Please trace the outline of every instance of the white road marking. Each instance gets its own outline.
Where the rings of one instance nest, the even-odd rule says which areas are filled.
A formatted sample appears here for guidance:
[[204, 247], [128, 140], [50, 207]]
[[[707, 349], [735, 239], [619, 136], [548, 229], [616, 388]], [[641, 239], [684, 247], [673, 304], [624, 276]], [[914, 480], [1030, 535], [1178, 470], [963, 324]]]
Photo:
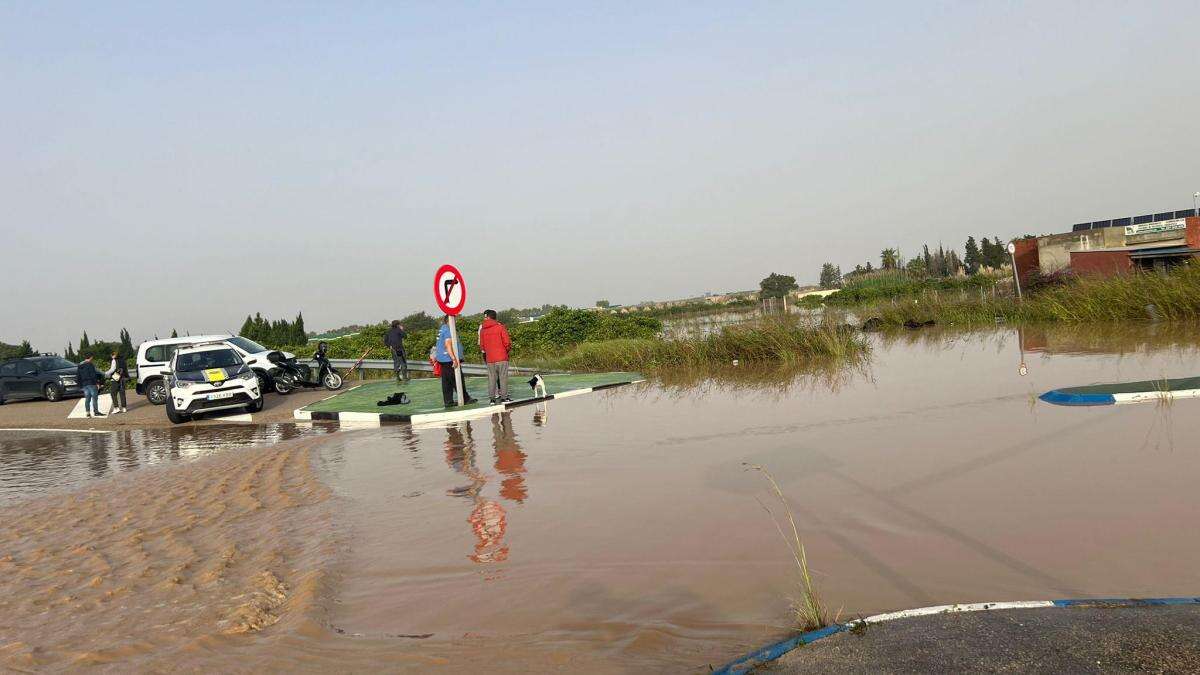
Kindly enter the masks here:
[[1033, 608], [1054, 607], [1054, 602], [1048, 601], [1016, 601], [981, 603], [971, 603], [934, 606], [904, 610], [871, 616], [861, 620], [867, 624], [876, 623], [905, 618], [946, 613], [972, 612], [1005, 609]]
[[[77, 419], [86, 418], [85, 399], [81, 397], [67, 417], [69, 419]], [[100, 410], [103, 415], [107, 415], [111, 408], [111, 397], [107, 394], [101, 394], [99, 398], [98, 403]]]

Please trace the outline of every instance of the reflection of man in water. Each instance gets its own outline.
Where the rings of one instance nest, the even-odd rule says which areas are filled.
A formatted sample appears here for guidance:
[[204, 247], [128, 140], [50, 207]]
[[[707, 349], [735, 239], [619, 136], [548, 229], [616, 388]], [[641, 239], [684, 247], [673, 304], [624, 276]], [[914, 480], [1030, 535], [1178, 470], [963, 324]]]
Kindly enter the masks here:
[[447, 495], [473, 499], [474, 507], [467, 519], [476, 538], [474, 552], [467, 557], [477, 563], [502, 562], [508, 558], [509, 548], [503, 541], [507, 525], [505, 509], [498, 503], [483, 497], [481, 492], [488, 479], [476, 468], [475, 451], [470, 422], [464, 422], [461, 429], [457, 426], [448, 426], [445, 447], [446, 463], [455, 471], [468, 477], [471, 482], [467, 486], [452, 488]]
[[522, 451], [512, 428], [511, 415], [507, 412], [492, 414], [493, 446], [495, 457], [495, 468], [503, 477], [499, 492], [502, 497], [520, 503], [529, 496], [524, 479], [526, 454]]

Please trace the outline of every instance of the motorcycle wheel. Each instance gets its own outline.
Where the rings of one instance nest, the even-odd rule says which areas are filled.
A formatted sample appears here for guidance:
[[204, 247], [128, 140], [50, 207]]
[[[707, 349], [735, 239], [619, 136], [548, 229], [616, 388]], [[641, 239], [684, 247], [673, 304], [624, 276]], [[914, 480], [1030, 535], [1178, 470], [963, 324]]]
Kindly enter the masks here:
[[295, 387], [295, 381], [292, 375], [285, 373], [281, 373], [274, 377], [274, 385], [276, 392], [282, 395], [285, 395], [291, 392]]
[[341, 375], [335, 371], [329, 370], [323, 379], [323, 383], [326, 388], [331, 391], [340, 389], [343, 383], [343, 379]]

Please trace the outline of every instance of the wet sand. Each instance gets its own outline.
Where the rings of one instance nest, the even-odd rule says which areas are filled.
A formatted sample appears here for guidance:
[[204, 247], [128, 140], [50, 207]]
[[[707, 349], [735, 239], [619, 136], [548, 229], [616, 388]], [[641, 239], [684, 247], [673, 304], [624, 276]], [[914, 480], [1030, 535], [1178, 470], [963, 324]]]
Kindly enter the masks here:
[[289, 616], [293, 627], [311, 613], [314, 601], [321, 596], [334, 550], [327, 504], [328, 491], [316, 477], [309, 459], [313, 441], [298, 441], [130, 475], [70, 495], [34, 500], [0, 511], [0, 636], [0, 663], [11, 669], [53, 670], [111, 664], [118, 669], [167, 668], [234, 647], [241, 636], [262, 630]]
[[[175, 427], [167, 418], [163, 406], [152, 406], [145, 397], [130, 390], [127, 394], [128, 412], [99, 418], [68, 419], [68, 416], [81, 399], [71, 398], [56, 402], [42, 400], [20, 401], [0, 405], [0, 428], [44, 428], [112, 430]], [[253, 414], [253, 421], [258, 424], [292, 422], [295, 409], [311, 404], [340, 392], [331, 392], [324, 389], [301, 389], [285, 396], [273, 393], [265, 395], [263, 411]], [[243, 413], [238, 410], [199, 416], [181, 426], [198, 425], [229, 424], [228, 420], [222, 420], [222, 415]], [[345, 392], [358, 384], [350, 381], [339, 391]]]
[[[1200, 543], [1193, 537], [1200, 501], [1193, 485], [1200, 463], [1192, 438], [1200, 431], [1200, 400], [1080, 410], [1039, 404], [1034, 395], [1050, 388], [1107, 380], [1189, 375], [1200, 369], [1200, 343], [1192, 337], [1114, 339], [1107, 352], [1065, 333], [1029, 338], [1008, 329], [972, 335], [925, 333], [877, 337], [871, 368], [839, 378], [737, 378], [641, 385], [437, 428], [383, 427], [225, 450], [191, 461], [98, 476], [73, 493], [30, 498], [0, 509], [1, 662], [9, 667], [55, 669], [96, 662], [116, 670], [347, 671], [438, 667], [446, 671], [701, 672], [789, 633], [788, 597], [795, 595], [795, 571], [763, 504], [776, 508], [766, 483], [743, 464], [762, 464], [776, 476], [795, 512], [824, 601], [844, 617], [942, 603], [1071, 597], [1195, 595], [1200, 587]], [[35, 471], [58, 472], [75, 451], [67, 446]], [[168, 437], [209, 432], [198, 427], [171, 431]], [[29, 441], [8, 442], [14, 458]]]

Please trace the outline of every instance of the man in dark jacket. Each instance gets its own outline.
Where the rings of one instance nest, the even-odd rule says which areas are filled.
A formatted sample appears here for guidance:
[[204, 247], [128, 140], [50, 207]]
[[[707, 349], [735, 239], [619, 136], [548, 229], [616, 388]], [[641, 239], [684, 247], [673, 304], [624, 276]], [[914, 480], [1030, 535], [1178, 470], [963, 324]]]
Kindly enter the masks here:
[[98, 403], [99, 399], [99, 391], [100, 375], [93, 363], [93, 357], [89, 356], [77, 367], [77, 381], [82, 389], [84, 397], [86, 417], [101, 416]]
[[385, 345], [391, 349], [392, 353], [394, 371], [398, 381], [409, 381], [405, 351], [403, 341], [406, 336], [406, 332], [399, 320], [392, 320], [391, 326], [384, 339]]

